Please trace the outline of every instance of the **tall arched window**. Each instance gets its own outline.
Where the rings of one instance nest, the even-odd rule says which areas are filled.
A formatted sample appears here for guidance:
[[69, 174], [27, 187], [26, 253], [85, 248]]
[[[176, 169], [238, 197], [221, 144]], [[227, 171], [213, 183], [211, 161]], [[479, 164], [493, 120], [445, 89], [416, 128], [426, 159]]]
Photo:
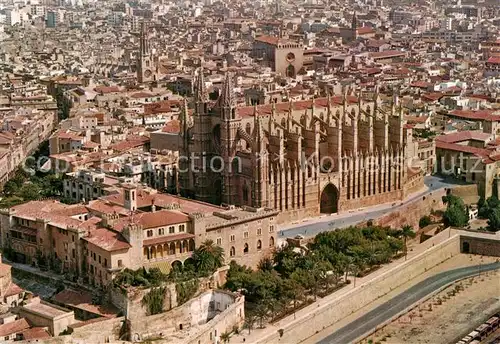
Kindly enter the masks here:
[[269, 242], [269, 247], [274, 247], [275, 243], [274, 238], [275, 237], [271, 236]]
[[252, 124], [248, 123], [247, 122], [245, 131], [249, 134], [251, 134], [251, 125]]
[[248, 254], [249, 250], [249, 247], [247, 243], [245, 243], [243, 251], [244, 254]]
[[262, 244], [261, 240], [258, 240], [257, 243], [257, 250], [261, 250], [262, 248]]
[[235, 255], [235, 248], [234, 246], [230, 248], [230, 257], [234, 257]]
[[243, 200], [245, 203], [248, 202], [249, 195], [249, 191], [248, 184], [247, 186], [245, 181], [242, 189], [243, 196]]

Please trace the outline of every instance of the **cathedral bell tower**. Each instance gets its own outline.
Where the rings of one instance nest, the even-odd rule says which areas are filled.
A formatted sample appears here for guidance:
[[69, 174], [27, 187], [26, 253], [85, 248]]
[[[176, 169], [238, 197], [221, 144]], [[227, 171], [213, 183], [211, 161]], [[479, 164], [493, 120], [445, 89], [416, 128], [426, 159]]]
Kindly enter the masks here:
[[151, 54], [149, 40], [147, 36], [146, 29], [147, 31], [146, 24], [142, 21], [141, 25], [139, 55], [137, 63], [137, 77], [138, 83], [146, 83], [150, 82], [155, 81], [156, 77], [154, 73], [155, 73], [155, 69], [153, 61], [153, 58]]
[[213, 176], [210, 166], [213, 155], [212, 142], [212, 123], [208, 107], [208, 94], [204, 78], [204, 72], [201, 66], [197, 72], [194, 89], [194, 96], [195, 108], [193, 132], [193, 152], [197, 158], [191, 162], [193, 167], [191, 173], [192, 188], [195, 194], [195, 198], [207, 202], [212, 202], [217, 204], [219, 200], [214, 197], [213, 182]]
[[224, 163], [223, 170], [223, 179], [222, 183], [223, 187], [222, 194], [223, 202], [227, 204], [233, 204], [237, 198], [238, 191], [237, 176], [241, 170], [242, 166], [240, 158], [235, 156], [235, 142], [237, 138], [238, 128], [240, 125], [240, 119], [237, 115], [236, 108], [236, 102], [233, 83], [233, 76], [227, 71], [225, 80], [220, 97], [221, 131], [221, 155]]

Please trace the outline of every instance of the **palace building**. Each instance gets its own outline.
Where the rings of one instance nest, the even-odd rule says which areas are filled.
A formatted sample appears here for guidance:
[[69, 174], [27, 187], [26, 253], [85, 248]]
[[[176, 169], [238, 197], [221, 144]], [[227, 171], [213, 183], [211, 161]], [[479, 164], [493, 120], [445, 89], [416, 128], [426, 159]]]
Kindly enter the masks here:
[[180, 193], [210, 203], [273, 209], [279, 211], [278, 221], [282, 222], [317, 215], [324, 213], [329, 214], [403, 199], [410, 193], [423, 187], [423, 173], [418, 166], [417, 143], [413, 142], [411, 126], [405, 124], [402, 106], [396, 94], [391, 101], [383, 103], [377, 89], [370, 96], [346, 92], [341, 96], [331, 96], [309, 100], [241, 107], [237, 106], [231, 76], [227, 75], [218, 101], [213, 106], [209, 103], [202, 70], [199, 70], [195, 89], [195, 110], [193, 116], [188, 116], [187, 105], [181, 120], [179, 175]]

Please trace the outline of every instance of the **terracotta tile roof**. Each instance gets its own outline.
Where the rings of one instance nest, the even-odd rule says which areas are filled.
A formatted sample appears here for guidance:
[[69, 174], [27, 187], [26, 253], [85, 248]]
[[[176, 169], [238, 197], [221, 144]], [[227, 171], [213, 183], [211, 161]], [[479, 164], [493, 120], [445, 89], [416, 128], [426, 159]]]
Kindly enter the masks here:
[[410, 84], [411, 87], [424, 88], [428, 88], [433, 86], [433, 84], [429, 82], [423, 81], [415, 81]]
[[94, 91], [101, 94], [113, 93], [120, 92], [120, 91], [119, 87], [115, 86], [98, 86], [94, 88]]
[[492, 135], [485, 133], [481, 131], [461, 131], [459, 132], [442, 135], [436, 137], [436, 141], [438, 141], [450, 143], [454, 143], [471, 140], [484, 141], [488, 141], [492, 139]]
[[190, 222], [189, 216], [186, 215], [180, 212], [168, 210], [159, 210], [161, 211], [151, 212], [137, 213], [127, 217], [119, 219], [113, 226], [114, 230], [122, 231], [127, 225], [131, 223], [141, 225], [145, 229], [156, 228], [170, 225]]
[[478, 148], [459, 144], [455, 143], [451, 143], [440, 141], [436, 141], [436, 148], [455, 151], [472, 154], [478, 157], [484, 158], [488, 158], [490, 151], [486, 149]]
[[48, 220], [51, 225], [63, 228], [67, 228], [71, 226], [78, 227], [82, 222], [67, 216], [56, 213], [68, 206], [53, 200], [48, 200], [46, 201], [32, 201], [10, 208], [14, 212], [14, 216], [16, 216], [35, 221], [37, 219], [43, 219]]
[[171, 120], [163, 127], [161, 131], [167, 133], [179, 133], [180, 131], [180, 121], [176, 120]]
[[117, 311], [114, 307], [101, 305], [92, 305], [92, 294], [88, 292], [80, 290], [78, 291], [71, 289], [65, 289], [59, 293], [54, 296], [53, 299], [57, 303], [66, 305], [71, 307], [81, 309], [87, 311], [91, 313], [100, 315], [104, 317], [111, 318], [116, 317]]
[[431, 93], [426, 93], [422, 95], [422, 98], [425, 100], [432, 101], [436, 101], [440, 99], [445, 95], [439, 92], [433, 92]]
[[425, 123], [429, 118], [429, 116], [405, 116], [405, 120], [406, 119], [408, 123], [412, 124], [417, 123]]
[[165, 100], [167, 101], [153, 102], [155, 103], [145, 104], [144, 107], [144, 114], [146, 115], [162, 113], [166, 113], [173, 112], [173, 106], [178, 108], [182, 105], [180, 100]]
[[500, 64], [500, 57], [490, 57], [487, 61], [487, 63], [492, 64]]
[[277, 37], [265, 35], [261, 35], [261, 36], [255, 38], [255, 41], [266, 43], [272, 45], [276, 45], [278, 44], [280, 39]]
[[23, 319], [16, 320], [10, 323], [0, 325], [0, 337], [4, 337], [10, 335], [19, 333], [29, 328], [30, 326], [24, 317]]
[[402, 56], [406, 55], [406, 52], [397, 50], [385, 50], [387, 51], [377, 52], [373, 52], [369, 53], [369, 56], [373, 58], [382, 58], [393, 57]]
[[80, 204], [77, 204], [73, 205], [69, 205], [66, 207], [61, 208], [53, 210], [55, 211], [53, 212], [60, 215], [69, 216], [73, 216], [77, 215], [86, 214], [88, 213], [88, 210], [84, 205]]
[[155, 96], [151, 93], [145, 92], [138, 92], [131, 95], [130, 96], [130, 97], [135, 99], [146, 98], [152, 97]]
[[190, 233], [181, 233], [183, 234], [168, 235], [160, 237], [149, 239], [143, 241], [143, 246], [155, 245], [157, 244], [166, 243], [174, 241], [191, 239], [195, 237], [195, 235]]
[[44, 327], [34, 327], [34, 328], [28, 329], [21, 332], [24, 341], [25, 340], [34, 340], [50, 338], [51, 336]]
[[145, 145], [150, 140], [149, 137], [136, 135], [130, 135], [127, 139], [117, 143], [110, 146], [112, 149], [117, 151], [122, 152]]
[[16, 295], [17, 295], [24, 291], [23, 289], [16, 284], [12, 282], [9, 287], [5, 293], [5, 297]]
[[109, 229], [103, 228], [97, 228], [89, 231], [89, 234], [82, 238], [86, 241], [106, 251], [110, 252], [128, 249], [132, 246], [125, 240], [121, 234]]
[[370, 33], [374, 33], [376, 31], [371, 27], [361, 27], [357, 28], [357, 33], [361, 35]]
[[112, 204], [109, 202], [102, 200], [92, 200], [94, 201], [90, 201], [88, 205], [86, 205], [87, 209], [94, 213], [101, 214], [111, 214], [116, 213], [124, 216], [128, 216], [130, 212], [122, 206], [114, 204]]
[[484, 121], [482, 120], [495, 121], [500, 121], [500, 114], [495, 114], [495, 110], [476, 110], [478, 111], [470, 110], [453, 110], [448, 113], [456, 117], [463, 118], [469, 120], [479, 120]]

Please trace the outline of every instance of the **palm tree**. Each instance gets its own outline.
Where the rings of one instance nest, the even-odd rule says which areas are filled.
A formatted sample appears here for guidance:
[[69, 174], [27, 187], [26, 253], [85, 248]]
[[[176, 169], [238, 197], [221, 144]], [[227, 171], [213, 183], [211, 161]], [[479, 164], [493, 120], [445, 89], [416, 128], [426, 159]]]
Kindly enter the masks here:
[[223, 266], [224, 262], [224, 251], [222, 247], [215, 245], [212, 240], [208, 239], [199, 246], [193, 253], [193, 259], [195, 262], [195, 266], [201, 271], [212, 272], [219, 268]]
[[403, 226], [400, 232], [400, 234], [403, 238], [404, 242], [404, 246], [405, 260], [407, 259], [407, 239], [409, 238], [413, 238], [417, 235], [416, 234], [413, 229], [412, 226], [408, 225], [404, 225], [406, 226]]
[[222, 334], [221, 332], [220, 338], [223, 342], [224, 343], [228, 343], [230, 338], [230, 333], [228, 332], [223, 332]]

